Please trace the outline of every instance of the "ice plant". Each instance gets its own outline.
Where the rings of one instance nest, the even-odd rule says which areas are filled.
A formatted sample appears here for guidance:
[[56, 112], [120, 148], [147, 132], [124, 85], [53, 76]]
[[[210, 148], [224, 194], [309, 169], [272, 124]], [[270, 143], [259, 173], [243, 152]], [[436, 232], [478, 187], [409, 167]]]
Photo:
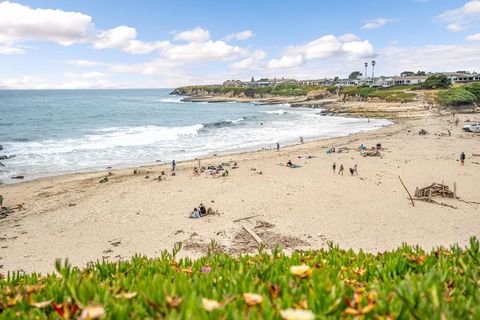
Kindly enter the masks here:
[[310, 277], [313, 271], [313, 269], [306, 265], [301, 265], [299, 266], [292, 266], [290, 269], [291, 273], [295, 275], [300, 278], [306, 278]]
[[90, 305], [83, 309], [81, 314], [80, 317], [81, 320], [91, 320], [100, 318], [104, 316], [105, 315], [105, 311], [103, 306], [101, 305]]

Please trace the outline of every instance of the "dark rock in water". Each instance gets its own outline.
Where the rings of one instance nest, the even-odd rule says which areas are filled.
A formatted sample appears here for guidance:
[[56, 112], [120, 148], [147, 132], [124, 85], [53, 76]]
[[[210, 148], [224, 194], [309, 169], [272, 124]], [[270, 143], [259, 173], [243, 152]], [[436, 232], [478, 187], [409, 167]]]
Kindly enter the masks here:
[[3, 147], [0, 143], [0, 151], [3, 150]]
[[11, 156], [6, 155], [2, 155], [1, 157], [0, 155], [0, 160], [7, 160], [15, 157], [15, 155], [9, 155]]
[[19, 180], [24, 179], [24, 176], [23, 175], [20, 175], [16, 176], [12, 176], [11, 179], [18, 179]]

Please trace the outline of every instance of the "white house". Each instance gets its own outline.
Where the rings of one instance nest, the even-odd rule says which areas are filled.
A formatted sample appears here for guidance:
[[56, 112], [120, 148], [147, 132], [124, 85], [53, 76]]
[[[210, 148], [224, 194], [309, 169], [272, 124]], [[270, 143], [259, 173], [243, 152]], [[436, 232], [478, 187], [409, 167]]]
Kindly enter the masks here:
[[444, 72], [446, 73], [441, 73], [444, 74], [453, 83], [463, 83], [480, 81], [480, 74], [478, 73], [455, 72]]

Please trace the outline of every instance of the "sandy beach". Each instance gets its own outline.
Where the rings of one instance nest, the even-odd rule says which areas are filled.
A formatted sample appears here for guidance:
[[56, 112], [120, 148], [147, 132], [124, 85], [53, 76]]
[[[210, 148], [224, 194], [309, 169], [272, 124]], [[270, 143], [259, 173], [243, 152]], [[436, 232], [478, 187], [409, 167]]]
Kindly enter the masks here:
[[[338, 138], [309, 142], [276, 150], [267, 150], [201, 159], [202, 166], [237, 162], [239, 169], [228, 167], [229, 177], [215, 177], [206, 173], [196, 176], [191, 172], [197, 161], [179, 162], [176, 176], [170, 176], [170, 164], [138, 168], [142, 174], [133, 175], [134, 168], [58, 176], [9, 185], [0, 185], [0, 192], [5, 199], [4, 206], [24, 205], [0, 221], [0, 273], [14, 270], [44, 272], [53, 272], [55, 258], [67, 259], [74, 265], [81, 266], [98, 259], [126, 259], [137, 253], [153, 257], [160, 255], [163, 250], [170, 250], [177, 241], [184, 244], [180, 255], [196, 257], [206, 253], [212, 239], [217, 242], [218, 249], [234, 254], [256, 251], [257, 243], [242, 229], [244, 225], [253, 229], [266, 243], [269, 248], [279, 244], [288, 250], [323, 248], [330, 241], [344, 248], [377, 252], [393, 249], [404, 243], [417, 244], [425, 248], [456, 243], [464, 246], [471, 236], [480, 236], [480, 195], [478, 188], [480, 177], [480, 137], [460, 130], [465, 119], [480, 120], [478, 115], [460, 114], [460, 125], [456, 126], [452, 115], [441, 116], [419, 112], [412, 114], [406, 107], [407, 119], [397, 119], [396, 124], [375, 131]], [[443, 182], [452, 188], [456, 181], [459, 199], [435, 199], [457, 208], [417, 201], [413, 207], [397, 176], [400, 176], [411, 193], [434, 182]], [[187, 215], [201, 203], [216, 210], [218, 214], [190, 220]], [[381, 142], [383, 149], [380, 157], [363, 157], [357, 148], [362, 143], [369, 148]], [[343, 176], [332, 172], [333, 162], [346, 167]], [[346, 149], [340, 153], [327, 154], [326, 150], [333, 146]], [[464, 150], [467, 156], [465, 165], [461, 166], [458, 155]], [[300, 167], [294, 169], [284, 166], [289, 159]], [[351, 175], [348, 170], [358, 164], [358, 175]], [[162, 170], [167, 172], [165, 181], [156, 180]], [[98, 183], [111, 171], [107, 183]], [[427, 135], [418, 135], [420, 129], [427, 130]]]

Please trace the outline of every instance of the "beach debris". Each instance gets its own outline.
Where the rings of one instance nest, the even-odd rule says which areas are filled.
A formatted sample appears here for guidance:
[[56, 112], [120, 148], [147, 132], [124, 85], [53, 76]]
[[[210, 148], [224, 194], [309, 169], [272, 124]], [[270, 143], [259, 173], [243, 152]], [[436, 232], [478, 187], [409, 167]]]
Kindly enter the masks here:
[[258, 215], [254, 215], [246, 217], [240, 218], [232, 221], [235, 222], [239, 222], [243, 220], [247, 220], [261, 215], [256, 214]]
[[261, 245], [265, 243], [264, 242], [252, 229], [245, 225], [242, 226], [242, 227], [257, 243]]
[[402, 185], [406, 191], [409, 197], [413, 207], [414, 206], [415, 206], [413, 199], [410, 193], [403, 182], [400, 176], [398, 176], [399, 179]]
[[108, 182], [108, 178], [106, 177], [104, 177], [100, 179], [99, 182], [100, 183], [104, 183]]
[[6, 217], [12, 213], [13, 213], [13, 209], [9, 207], [1, 207], [0, 210], [0, 219], [6, 218]]
[[430, 198], [438, 196], [450, 198], [456, 198], [455, 194], [454, 192], [450, 190], [448, 186], [443, 184], [444, 183], [432, 183], [432, 184], [426, 187], [419, 189], [417, 186], [415, 193], [415, 197], [419, 198], [423, 198], [425, 197]]
[[361, 155], [364, 157], [377, 157], [381, 156], [381, 154], [379, 150], [375, 149], [371, 150], [365, 150], [361, 151]]
[[422, 129], [419, 131], [419, 135], [427, 135], [428, 133], [426, 130]]
[[15, 179], [20, 180], [24, 179], [24, 176], [23, 175], [20, 175], [16, 176], [12, 176], [11, 179]]

